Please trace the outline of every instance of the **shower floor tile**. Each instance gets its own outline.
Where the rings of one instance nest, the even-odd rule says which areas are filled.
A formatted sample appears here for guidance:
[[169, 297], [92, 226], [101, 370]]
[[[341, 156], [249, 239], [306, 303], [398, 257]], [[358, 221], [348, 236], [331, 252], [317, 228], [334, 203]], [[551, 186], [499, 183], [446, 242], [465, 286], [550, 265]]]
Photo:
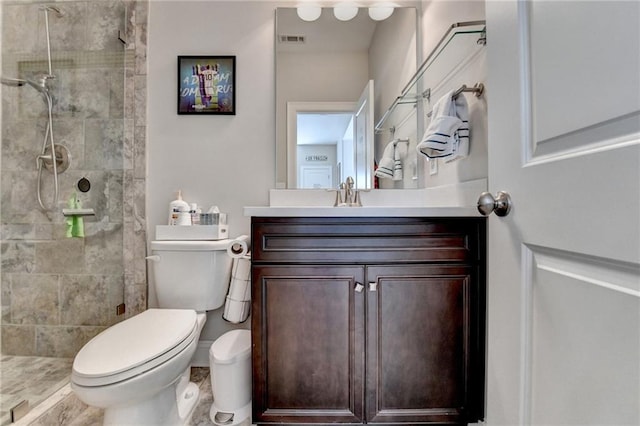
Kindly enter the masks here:
[[10, 424], [10, 409], [23, 400], [28, 400], [31, 408], [36, 405], [67, 383], [73, 361], [73, 358], [57, 358], [26, 356], [14, 356], [2, 355], [0, 359], [0, 425]]

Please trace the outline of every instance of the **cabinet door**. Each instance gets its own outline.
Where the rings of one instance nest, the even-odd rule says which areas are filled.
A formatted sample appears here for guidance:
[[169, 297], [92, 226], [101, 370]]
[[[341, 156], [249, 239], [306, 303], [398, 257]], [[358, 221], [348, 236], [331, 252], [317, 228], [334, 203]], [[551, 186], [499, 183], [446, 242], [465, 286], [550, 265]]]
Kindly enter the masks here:
[[253, 421], [257, 423], [317, 423], [362, 422], [364, 391], [363, 380], [364, 354], [364, 292], [356, 292], [356, 283], [363, 283], [365, 268], [353, 266], [254, 266], [252, 270], [252, 325], [254, 382], [253, 395]]
[[470, 266], [414, 265], [398, 266], [373, 266], [367, 268], [367, 305], [366, 414], [367, 422], [407, 423], [436, 422], [464, 422], [477, 420], [478, 410], [482, 403], [483, 346], [480, 341], [482, 293], [478, 292], [477, 275]]

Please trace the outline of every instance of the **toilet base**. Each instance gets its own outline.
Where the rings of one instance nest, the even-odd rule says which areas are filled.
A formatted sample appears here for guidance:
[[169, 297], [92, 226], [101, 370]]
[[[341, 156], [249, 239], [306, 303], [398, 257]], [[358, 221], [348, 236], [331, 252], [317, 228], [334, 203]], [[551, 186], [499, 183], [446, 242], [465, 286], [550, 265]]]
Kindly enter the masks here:
[[186, 384], [179, 380], [167, 387], [153, 398], [128, 406], [107, 407], [104, 411], [104, 425], [120, 426], [126, 424], [157, 426], [182, 426], [188, 423], [199, 400], [200, 393], [197, 384], [190, 382]]
[[[251, 426], [251, 416], [252, 406], [251, 402], [244, 406], [232, 412], [226, 412], [217, 408], [214, 401], [210, 409], [210, 418], [215, 425], [220, 426]], [[226, 420], [231, 415], [232, 415], [232, 419]]]

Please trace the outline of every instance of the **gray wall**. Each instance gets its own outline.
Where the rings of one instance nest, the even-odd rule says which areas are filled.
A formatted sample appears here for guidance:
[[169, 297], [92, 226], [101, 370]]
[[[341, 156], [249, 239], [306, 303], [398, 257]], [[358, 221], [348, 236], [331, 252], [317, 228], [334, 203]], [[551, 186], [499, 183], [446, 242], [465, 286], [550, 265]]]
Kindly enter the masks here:
[[[219, 2], [151, 1], [150, 6], [149, 24], [148, 89], [147, 120], [149, 141], [148, 152], [147, 211], [149, 238], [154, 239], [155, 225], [166, 223], [169, 203], [175, 198], [175, 191], [181, 188], [185, 200], [197, 203], [205, 208], [215, 204], [228, 215], [231, 236], [250, 232], [250, 218], [243, 216], [243, 206], [268, 204], [268, 189], [274, 187], [275, 166], [274, 69], [274, 4], [269, 2], [247, 2], [229, 1]], [[236, 116], [206, 116], [178, 115], [176, 111], [177, 55], [236, 55]], [[209, 314], [200, 340], [213, 340], [231, 326], [221, 318], [222, 308]], [[150, 305], [155, 304], [154, 277], [150, 275]]]
[[[374, 104], [376, 121], [375, 125], [402, 91], [415, 72], [418, 52], [417, 41], [417, 14], [421, 13], [419, 8], [395, 10], [390, 18], [379, 23], [376, 30], [370, 51], [369, 71], [371, 77], [375, 82], [375, 100]], [[386, 145], [394, 138], [409, 139], [415, 148], [417, 129], [417, 118], [415, 112], [400, 115], [407, 118], [403, 123], [397, 119], [389, 119], [381, 126], [385, 130], [375, 134], [375, 159], [379, 164]], [[399, 147], [405, 155], [403, 163], [403, 181], [393, 181], [389, 179], [379, 179], [379, 187], [383, 189], [399, 188], [403, 189], [416, 188], [418, 181], [412, 179], [415, 168], [415, 149], [409, 150], [407, 144], [400, 144]], [[387, 129], [392, 126], [395, 130], [394, 135]], [[414, 111], [413, 107], [404, 109]]]
[[[487, 102], [492, 93], [486, 92], [480, 100], [470, 93], [465, 94], [469, 106], [470, 136], [470, 153], [468, 157], [448, 163], [438, 159], [438, 173], [430, 176], [428, 163], [421, 153], [418, 158], [418, 165], [422, 179], [419, 183], [419, 187], [434, 187], [470, 181], [488, 177], [487, 136]], [[423, 56], [426, 57], [431, 52], [450, 25], [457, 22], [481, 20], [485, 20], [485, 0], [435, 1], [423, 1], [422, 29], [423, 35]], [[425, 106], [425, 112], [429, 111], [435, 102], [448, 91], [456, 89], [465, 84], [470, 87], [477, 82], [486, 82], [486, 48], [463, 68], [452, 74], [434, 78], [440, 84], [433, 85], [439, 89], [432, 91], [431, 103]], [[423, 116], [426, 129], [427, 118]], [[457, 64], [451, 64], [452, 68]]]

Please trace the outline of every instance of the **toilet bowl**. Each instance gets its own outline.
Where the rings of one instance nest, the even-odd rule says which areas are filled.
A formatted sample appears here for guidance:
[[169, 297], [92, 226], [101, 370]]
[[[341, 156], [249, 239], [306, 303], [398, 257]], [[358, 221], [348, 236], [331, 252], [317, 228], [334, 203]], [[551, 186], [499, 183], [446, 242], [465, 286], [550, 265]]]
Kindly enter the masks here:
[[71, 386], [79, 399], [91, 406], [104, 408], [104, 425], [186, 425], [198, 401], [199, 391], [197, 385], [189, 381], [191, 360], [196, 350], [200, 333], [206, 320], [206, 311], [217, 309], [223, 305], [230, 281], [232, 260], [227, 253], [228, 240], [214, 241], [151, 241], [153, 255], [149, 257], [155, 276], [155, 287], [160, 309], [150, 309], [114, 325], [93, 338], [79, 351], [74, 360], [71, 377]]
[[74, 361], [71, 379], [72, 388], [79, 398], [89, 405], [105, 409], [104, 424], [113, 425], [133, 424], [140, 425], [175, 425], [185, 423], [198, 401], [199, 388], [188, 381], [190, 362], [196, 349], [200, 332], [206, 320], [205, 314], [196, 314], [194, 310], [170, 309], [150, 309], [106, 330], [87, 343], [77, 355]]

